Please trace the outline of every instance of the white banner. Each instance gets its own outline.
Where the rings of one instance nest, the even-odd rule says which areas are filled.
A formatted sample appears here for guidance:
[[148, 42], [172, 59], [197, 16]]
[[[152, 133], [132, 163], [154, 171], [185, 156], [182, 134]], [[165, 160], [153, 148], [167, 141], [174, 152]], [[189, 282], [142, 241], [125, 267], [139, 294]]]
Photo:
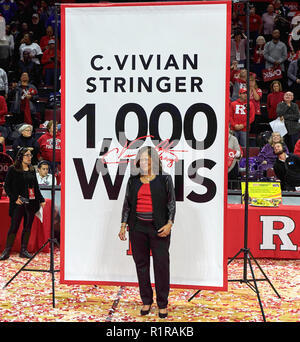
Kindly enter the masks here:
[[230, 6], [227, 2], [201, 3], [155, 4], [73, 5], [62, 5], [62, 119], [64, 152], [63, 156], [62, 189], [62, 224], [61, 283], [137, 284], [135, 265], [131, 256], [129, 242], [120, 241], [118, 237], [121, 220], [121, 214], [127, 180], [133, 168], [133, 162], [139, 147], [149, 145], [155, 147], [159, 152], [165, 171], [172, 176], [176, 189], [177, 208], [170, 249], [171, 283], [174, 287], [227, 289], [226, 263], [224, 251], [224, 218], [227, 201], [227, 150], [225, 146], [227, 141], [229, 68]]

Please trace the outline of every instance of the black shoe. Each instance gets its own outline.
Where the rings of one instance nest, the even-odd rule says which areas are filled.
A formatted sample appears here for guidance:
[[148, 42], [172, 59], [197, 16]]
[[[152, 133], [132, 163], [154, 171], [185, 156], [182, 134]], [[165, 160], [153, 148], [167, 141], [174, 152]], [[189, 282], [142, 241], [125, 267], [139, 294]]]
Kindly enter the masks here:
[[159, 318], [163, 319], [167, 318], [168, 314], [168, 312], [164, 313], [161, 313], [159, 310]]
[[150, 313], [151, 307], [152, 304], [151, 304], [148, 310], [142, 310], [141, 308], [140, 313], [142, 316], [148, 315]]
[[9, 258], [10, 254], [10, 250], [11, 250], [10, 248], [6, 248], [3, 252], [0, 257], [0, 260], [5, 260]]
[[32, 258], [32, 256], [26, 249], [22, 249], [20, 252], [19, 257], [24, 258], [28, 258], [28, 259]]

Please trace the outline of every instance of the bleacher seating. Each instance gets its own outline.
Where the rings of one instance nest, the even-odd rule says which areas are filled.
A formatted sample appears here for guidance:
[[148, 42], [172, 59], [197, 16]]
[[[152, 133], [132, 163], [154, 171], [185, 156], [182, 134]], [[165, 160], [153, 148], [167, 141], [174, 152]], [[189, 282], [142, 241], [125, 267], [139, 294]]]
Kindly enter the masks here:
[[[260, 151], [260, 148], [256, 146], [254, 147], [249, 147], [249, 157], [254, 157], [258, 155]], [[246, 157], [246, 148], [244, 147], [242, 147], [243, 151], [243, 157]]]

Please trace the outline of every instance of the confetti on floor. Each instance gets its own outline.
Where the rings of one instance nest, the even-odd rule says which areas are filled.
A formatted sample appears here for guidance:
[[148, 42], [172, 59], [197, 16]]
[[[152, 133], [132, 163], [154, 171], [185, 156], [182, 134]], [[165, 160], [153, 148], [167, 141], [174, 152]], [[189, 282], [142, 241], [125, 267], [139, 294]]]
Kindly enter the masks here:
[[[156, 305], [153, 306], [149, 315], [141, 317], [139, 313], [141, 305], [138, 288], [125, 286], [65, 285], [59, 283], [59, 274], [55, 273], [55, 308], [52, 304], [52, 282], [50, 273], [22, 271], [7, 287], [2, 288], [26, 262], [15, 253], [8, 260], [0, 262], [0, 322], [161, 322], [162, 320], [158, 318]], [[169, 300], [169, 315], [167, 321], [172, 322], [263, 322], [262, 316], [256, 293], [245, 284], [237, 282], [229, 282], [227, 291], [201, 291], [196, 297], [189, 301], [196, 291], [188, 289], [171, 289]], [[259, 259], [259, 264], [281, 297], [277, 296], [267, 281], [257, 282], [267, 322], [300, 322], [300, 260], [287, 260]], [[243, 259], [236, 259], [228, 266], [228, 279], [241, 279], [243, 271]], [[30, 268], [50, 270], [50, 258], [48, 253], [40, 253], [30, 264]], [[55, 269], [59, 269], [59, 250], [55, 250]], [[256, 278], [262, 278], [261, 272], [254, 266]], [[250, 269], [247, 279], [251, 279]]]

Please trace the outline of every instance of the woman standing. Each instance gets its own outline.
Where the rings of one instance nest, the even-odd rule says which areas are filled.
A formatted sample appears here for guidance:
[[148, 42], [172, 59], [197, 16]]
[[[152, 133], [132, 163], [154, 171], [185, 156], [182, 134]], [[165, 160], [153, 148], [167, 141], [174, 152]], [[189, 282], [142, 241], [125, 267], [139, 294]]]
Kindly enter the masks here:
[[240, 68], [245, 68], [246, 58], [246, 48], [247, 38], [244, 33], [240, 31], [236, 31], [232, 36], [231, 43], [231, 62], [232, 64], [233, 60], [237, 60]]
[[18, 153], [15, 163], [9, 168], [5, 181], [4, 188], [10, 200], [9, 207], [9, 214], [11, 217], [11, 224], [7, 236], [6, 247], [0, 258], [0, 260], [5, 260], [9, 258], [10, 252], [20, 225], [22, 218], [24, 218], [24, 226], [21, 238], [21, 244], [20, 257], [25, 258], [31, 258], [31, 255], [27, 252], [27, 247], [30, 235], [31, 229], [35, 214], [39, 210], [40, 206], [45, 207], [45, 201], [40, 192], [34, 168], [31, 165], [31, 161], [32, 155], [30, 149], [26, 148], [21, 148]]
[[276, 119], [277, 115], [276, 111], [278, 103], [282, 102], [284, 98], [284, 93], [282, 90], [282, 86], [280, 82], [281, 81], [276, 80], [271, 83], [270, 90], [270, 92], [267, 97], [267, 107], [268, 117], [270, 121]]
[[122, 221], [119, 236], [120, 240], [126, 240], [126, 226], [129, 225], [129, 236], [132, 248], [133, 258], [135, 262], [137, 271], [140, 293], [143, 304], [141, 311], [141, 315], [147, 315], [150, 311], [153, 300], [153, 293], [150, 278], [150, 249], [152, 253], [155, 279], [156, 297], [160, 318], [166, 318], [168, 314], [167, 309], [170, 284], [169, 259], [169, 250], [171, 229], [174, 222], [176, 207], [175, 193], [172, 179], [170, 175], [162, 175], [162, 169], [160, 160], [157, 151], [153, 148], [147, 146], [139, 150], [136, 159], [136, 165], [140, 173], [136, 176], [131, 176], [128, 181], [122, 212]]
[[262, 70], [265, 69], [265, 61], [263, 53], [264, 51], [264, 47], [266, 42], [264, 37], [262, 36], [258, 36], [256, 39], [256, 45], [254, 49], [252, 60], [252, 66], [251, 64], [252, 70], [255, 73], [259, 79], [262, 79]]
[[11, 95], [13, 99], [10, 111], [13, 113], [14, 119], [15, 124], [23, 123], [32, 124], [35, 128], [38, 127], [38, 121], [36, 117], [37, 109], [37, 104], [36, 102], [39, 98], [38, 94], [37, 89], [34, 85], [29, 82], [29, 76], [27, 72], [23, 72], [20, 77], [20, 81], [15, 88], [11, 90]]

